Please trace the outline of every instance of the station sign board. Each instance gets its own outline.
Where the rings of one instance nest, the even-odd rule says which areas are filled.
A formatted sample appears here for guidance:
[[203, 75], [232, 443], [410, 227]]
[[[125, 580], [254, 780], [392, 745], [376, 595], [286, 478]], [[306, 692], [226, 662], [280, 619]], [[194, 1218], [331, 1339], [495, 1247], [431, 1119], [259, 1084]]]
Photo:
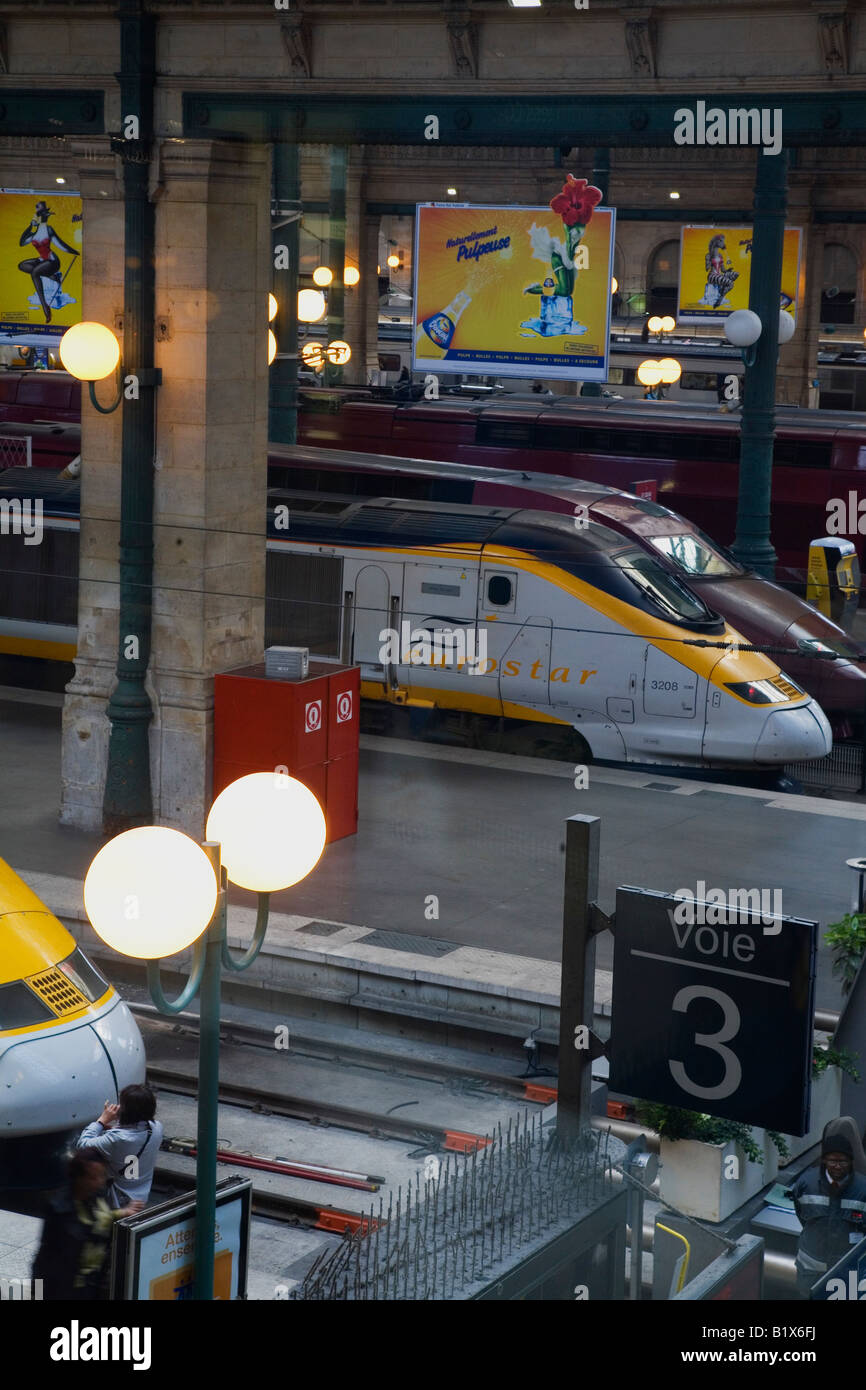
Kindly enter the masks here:
[[609, 1086], [611, 1091], [800, 1136], [808, 1131], [818, 923], [768, 914], [741, 905], [740, 890], [729, 890], [725, 904], [629, 887], [617, 889]]
[[515, 207], [487, 205], [421, 204], [415, 209], [413, 369], [420, 372], [606, 382], [609, 374], [610, 305], [615, 223], [615, 210], [594, 206], [573, 213], [586, 218], [585, 225], [571, 225], [549, 206]]
[[[753, 229], [748, 226], [689, 225], [681, 228], [680, 264], [677, 321], [682, 324], [723, 322], [730, 312], [749, 308]], [[801, 247], [801, 229], [787, 227], [784, 232], [782, 272], [780, 288], [780, 308], [796, 319]]]
[[0, 343], [55, 348], [67, 329], [82, 318], [82, 205], [81, 194], [54, 189], [50, 192], [0, 188]]
[[[111, 1270], [111, 1298], [128, 1301], [178, 1301], [192, 1298], [195, 1278], [196, 1198], [193, 1190], [117, 1222], [115, 1229]], [[228, 1301], [246, 1298], [247, 1271], [252, 1185], [248, 1178], [230, 1177], [217, 1184], [216, 1203], [214, 1274], [214, 1300]]]

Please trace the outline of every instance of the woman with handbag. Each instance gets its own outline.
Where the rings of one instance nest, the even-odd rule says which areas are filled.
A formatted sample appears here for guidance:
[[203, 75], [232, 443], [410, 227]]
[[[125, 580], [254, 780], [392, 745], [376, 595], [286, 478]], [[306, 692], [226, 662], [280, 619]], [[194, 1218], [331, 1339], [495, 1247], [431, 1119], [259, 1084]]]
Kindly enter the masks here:
[[156, 1101], [152, 1089], [145, 1083], [126, 1087], [120, 1092], [118, 1105], [107, 1101], [99, 1118], [84, 1129], [77, 1142], [77, 1147], [97, 1150], [105, 1159], [109, 1175], [108, 1199], [112, 1208], [120, 1208], [135, 1200], [148, 1202], [156, 1159], [163, 1138], [163, 1125], [155, 1119]]

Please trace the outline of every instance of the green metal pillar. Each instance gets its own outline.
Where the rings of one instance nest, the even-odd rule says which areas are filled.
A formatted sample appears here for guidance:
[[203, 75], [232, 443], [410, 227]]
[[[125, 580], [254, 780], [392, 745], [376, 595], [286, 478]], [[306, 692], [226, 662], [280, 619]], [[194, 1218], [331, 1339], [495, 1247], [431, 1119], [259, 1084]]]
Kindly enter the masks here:
[[197, 1301], [213, 1301], [218, 1124], [220, 1004], [222, 951], [226, 933], [227, 887], [220, 863], [220, 846], [206, 841], [203, 847], [211, 860], [220, 888], [216, 910], [205, 935], [203, 972], [201, 977], [199, 1010], [200, 1024], [197, 1121], [195, 1278], [194, 1294]]
[[273, 122], [272, 183], [272, 209], [273, 293], [279, 305], [276, 317], [271, 326], [277, 339], [277, 356], [270, 367], [269, 384], [269, 440], [287, 444], [295, 444], [297, 437], [298, 348], [297, 302], [299, 261], [300, 197], [299, 147], [296, 139], [287, 139], [284, 129], [281, 137], [279, 122]]
[[121, 124], [128, 130], [127, 117], [137, 117], [137, 137], [113, 142], [122, 160], [125, 210], [123, 347], [122, 356], [124, 375], [137, 378], [137, 387], [122, 403], [120, 577], [117, 682], [106, 709], [111, 724], [103, 808], [104, 831], [110, 836], [153, 820], [149, 743], [152, 706], [145, 685], [151, 641], [153, 550], [153, 508], [156, 376], [153, 370], [154, 326], [154, 208], [148, 196], [148, 173], [153, 134], [153, 94], [155, 75], [155, 19], [145, 11], [142, 0], [120, 0], [121, 50]]
[[[327, 333], [329, 342], [344, 338], [344, 278], [346, 226], [347, 150], [345, 146], [332, 146], [330, 156], [330, 182], [328, 263], [334, 275], [328, 293]], [[329, 363], [325, 370], [325, 378], [328, 384], [338, 385], [343, 379], [343, 368]]]
[[783, 250], [786, 209], [787, 151], [775, 155], [757, 154], [749, 308], [759, 316], [763, 327], [756, 345], [754, 364], [746, 368], [742, 422], [736, 538], [732, 550], [739, 562], [772, 580], [777, 556], [770, 539], [773, 445], [775, 429], [775, 392]]
[[610, 161], [610, 149], [606, 148], [597, 148], [594, 152], [594, 161], [591, 180], [592, 184], [600, 189], [602, 193], [602, 205], [607, 206], [611, 162]]

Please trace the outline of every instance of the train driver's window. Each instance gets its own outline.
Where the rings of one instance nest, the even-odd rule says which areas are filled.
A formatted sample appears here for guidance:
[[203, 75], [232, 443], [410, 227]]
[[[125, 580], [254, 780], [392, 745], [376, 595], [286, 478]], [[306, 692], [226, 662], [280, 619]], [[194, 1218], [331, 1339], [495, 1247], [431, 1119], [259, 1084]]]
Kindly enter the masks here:
[[499, 575], [489, 577], [487, 588], [487, 600], [490, 605], [496, 607], [502, 607], [510, 605], [512, 598], [513, 586], [510, 577]]

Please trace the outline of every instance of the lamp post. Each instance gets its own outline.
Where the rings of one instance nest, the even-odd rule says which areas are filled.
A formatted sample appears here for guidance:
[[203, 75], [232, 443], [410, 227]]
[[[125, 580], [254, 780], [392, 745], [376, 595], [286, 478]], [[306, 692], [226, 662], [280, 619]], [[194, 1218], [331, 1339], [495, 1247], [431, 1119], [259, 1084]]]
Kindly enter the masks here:
[[[305, 879], [320, 858], [326, 839], [326, 820], [317, 799], [302, 783], [280, 772], [261, 772], [242, 777], [219, 794], [208, 817], [205, 842], [200, 846], [181, 832], [163, 827], [138, 827], [113, 838], [94, 858], [84, 884], [86, 914], [98, 935], [111, 947], [125, 955], [146, 960], [149, 992], [158, 1011], [169, 1016], [179, 1013], [200, 993], [200, 1020], [196, 1187], [195, 1299], [213, 1300], [221, 966], [236, 972], [249, 969], [262, 948], [268, 923], [270, 894]], [[227, 945], [227, 881], [257, 893], [258, 905], [253, 941], [239, 960], [232, 958]], [[160, 959], [193, 945], [193, 957], [187, 983], [174, 1002], [165, 998], [160, 981]]]

